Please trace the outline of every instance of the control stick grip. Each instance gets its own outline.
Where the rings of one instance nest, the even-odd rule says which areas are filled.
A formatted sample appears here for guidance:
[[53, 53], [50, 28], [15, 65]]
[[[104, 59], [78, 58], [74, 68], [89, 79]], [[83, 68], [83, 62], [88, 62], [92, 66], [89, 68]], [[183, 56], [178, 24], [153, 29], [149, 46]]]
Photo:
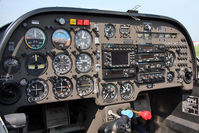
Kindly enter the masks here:
[[22, 128], [26, 126], [26, 115], [23, 113], [16, 113], [14, 114], [4, 115], [3, 118], [3, 120], [8, 130], [9, 129], [15, 129]]

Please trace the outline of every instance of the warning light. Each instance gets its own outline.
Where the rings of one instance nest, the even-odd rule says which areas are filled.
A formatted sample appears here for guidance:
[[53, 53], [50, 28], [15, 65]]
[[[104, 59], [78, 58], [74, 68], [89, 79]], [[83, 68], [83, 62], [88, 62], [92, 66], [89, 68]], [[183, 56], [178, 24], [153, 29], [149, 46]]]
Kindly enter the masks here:
[[83, 25], [87, 26], [90, 25], [90, 21], [89, 20], [75, 19], [70, 19], [70, 25]]
[[83, 25], [83, 20], [77, 19], [77, 25]]
[[89, 20], [84, 20], [83, 23], [83, 25], [89, 25]]
[[76, 19], [70, 19], [70, 25], [76, 25]]

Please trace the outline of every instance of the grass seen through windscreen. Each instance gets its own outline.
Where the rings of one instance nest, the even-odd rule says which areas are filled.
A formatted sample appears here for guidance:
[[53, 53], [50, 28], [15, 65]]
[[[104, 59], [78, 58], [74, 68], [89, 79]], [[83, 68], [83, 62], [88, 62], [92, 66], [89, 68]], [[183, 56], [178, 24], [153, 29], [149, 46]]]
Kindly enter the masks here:
[[199, 57], [199, 46], [194, 46], [195, 48], [196, 56]]

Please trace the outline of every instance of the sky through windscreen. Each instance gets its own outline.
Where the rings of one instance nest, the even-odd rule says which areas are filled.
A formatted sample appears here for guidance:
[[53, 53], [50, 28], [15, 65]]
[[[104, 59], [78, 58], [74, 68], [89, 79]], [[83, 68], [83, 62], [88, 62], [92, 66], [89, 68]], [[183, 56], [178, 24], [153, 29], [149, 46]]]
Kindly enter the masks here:
[[184, 25], [190, 34], [192, 38], [193, 41], [199, 41], [199, 14], [198, 16], [199, 10], [199, 0], [0, 0], [0, 17], [1, 15], [0, 23], [0, 27], [10, 22], [14, 21], [19, 17], [27, 12], [38, 8], [49, 7], [56, 7], [54, 6], [63, 7], [70, 7], [85, 8], [100, 9], [105, 10], [126, 11], [129, 9], [131, 9], [137, 5], [138, 5], [142, 6], [138, 9], [140, 13], [154, 14], [167, 16], [176, 19]]

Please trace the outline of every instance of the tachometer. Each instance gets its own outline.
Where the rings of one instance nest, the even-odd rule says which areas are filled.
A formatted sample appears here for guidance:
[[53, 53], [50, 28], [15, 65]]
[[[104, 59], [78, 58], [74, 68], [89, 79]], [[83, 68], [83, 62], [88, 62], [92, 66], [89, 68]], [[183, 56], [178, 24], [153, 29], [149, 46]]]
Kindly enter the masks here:
[[114, 25], [110, 24], [106, 24], [104, 29], [104, 33], [107, 38], [112, 38], [115, 34], [116, 30]]
[[71, 39], [70, 35], [66, 30], [62, 29], [58, 29], [53, 33], [52, 37], [52, 41], [54, 46], [59, 49], [65, 49], [69, 47], [71, 43]]
[[46, 37], [44, 33], [41, 29], [34, 27], [36, 28], [32, 28], [28, 30], [25, 34], [25, 42], [28, 47], [32, 49], [36, 49], [34, 50], [40, 49], [44, 46], [46, 39]]
[[43, 100], [48, 94], [48, 86], [44, 80], [42, 79], [34, 79], [30, 81], [28, 85], [28, 88], [26, 89], [27, 91], [28, 101], [31, 102], [37, 102]]
[[47, 67], [47, 60], [45, 56], [43, 54], [39, 53], [34, 53], [30, 55], [29, 54], [26, 60], [25, 66], [28, 73], [34, 76], [37, 76], [43, 74]]
[[63, 53], [59, 53], [61, 54], [56, 55], [53, 61], [53, 67], [54, 69], [56, 74], [61, 75], [59, 74], [64, 74], [70, 71], [71, 67], [72, 67], [72, 63], [71, 58], [67, 55]]
[[80, 77], [76, 80], [76, 85], [77, 91], [79, 96], [84, 96], [88, 95], [93, 92], [93, 87], [94, 89], [93, 84], [94, 84], [92, 78], [90, 76], [84, 75]]
[[76, 61], [76, 69], [80, 72], [85, 73], [90, 71], [92, 67], [93, 62], [91, 56], [89, 54], [85, 53], [81, 53], [77, 56]]
[[110, 83], [108, 84], [104, 84], [103, 86], [102, 93], [102, 97], [105, 102], [110, 102], [114, 100], [116, 98], [117, 94], [117, 89], [116, 85]]
[[126, 82], [122, 84], [120, 90], [120, 94], [122, 98], [122, 99], [127, 100], [131, 98], [133, 94], [133, 90], [134, 90], [132, 83], [128, 82]]
[[59, 77], [53, 85], [53, 91], [56, 97], [61, 98], [65, 98], [67, 97], [72, 93], [73, 87], [72, 83], [70, 79], [66, 77]]
[[75, 36], [75, 44], [77, 49], [81, 50], [85, 50], [91, 47], [92, 43], [92, 37], [90, 33], [88, 31], [84, 30], [81, 30], [77, 32]]

